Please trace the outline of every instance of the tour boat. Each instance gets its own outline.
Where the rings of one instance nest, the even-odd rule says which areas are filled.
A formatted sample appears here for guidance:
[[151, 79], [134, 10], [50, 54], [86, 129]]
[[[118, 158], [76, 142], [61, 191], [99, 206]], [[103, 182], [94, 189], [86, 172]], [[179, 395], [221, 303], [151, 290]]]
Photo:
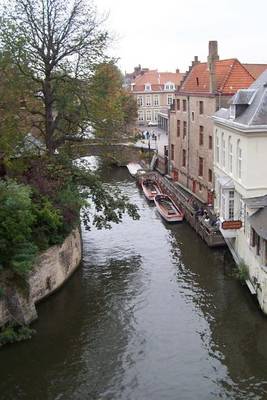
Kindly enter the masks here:
[[155, 196], [156, 195], [161, 193], [161, 191], [159, 187], [155, 181], [151, 179], [147, 179], [143, 178], [141, 184], [144, 194], [149, 201], [153, 201]]
[[127, 164], [127, 168], [130, 174], [134, 177], [136, 177], [138, 175], [145, 174], [146, 172], [147, 171], [143, 170], [140, 164], [131, 162]]
[[170, 222], [179, 222], [183, 221], [184, 218], [184, 214], [180, 209], [172, 200], [169, 196], [162, 194], [158, 194], [154, 196], [154, 201], [158, 211], [165, 221]]

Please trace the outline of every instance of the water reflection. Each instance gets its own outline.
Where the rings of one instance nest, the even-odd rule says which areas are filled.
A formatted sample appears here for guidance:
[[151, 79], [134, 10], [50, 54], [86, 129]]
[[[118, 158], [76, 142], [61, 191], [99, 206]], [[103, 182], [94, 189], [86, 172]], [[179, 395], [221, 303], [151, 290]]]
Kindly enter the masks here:
[[76, 273], [64, 289], [39, 307], [40, 318], [35, 325], [38, 333], [32, 341], [3, 349], [0, 354], [0, 399], [37, 400], [83, 400], [174, 400], [253, 399], [264, 400], [267, 396], [266, 368], [267, 362], [267, 331], [266, 321], [246, 289], [229, 274], [223, 262], [222, 250], [210, 250], [186, 223], [170, 226], [163, 223], [153, 206], [149, 205], [125, 169], [107, 169], [99, 162], [99, 171], [107, 185], [120, 187], [140, 209], [141, 218], [138, 222], [125, 217], [122, 224], [114, 226], [111, 231], [97, 231], [84, 232], [84, 253], [83, 268]]

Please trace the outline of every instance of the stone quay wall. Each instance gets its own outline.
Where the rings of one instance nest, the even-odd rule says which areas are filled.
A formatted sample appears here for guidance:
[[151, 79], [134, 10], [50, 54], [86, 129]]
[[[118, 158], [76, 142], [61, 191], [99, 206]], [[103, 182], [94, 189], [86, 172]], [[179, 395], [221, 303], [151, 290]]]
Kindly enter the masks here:
[[62, 286], [80, 264], [82, 255], [82, 244], [81, 235], [78, 227], [65, 239], [62, 245], [54, 246], [39, 255], [31, 272], [28, 279], [28, 286], [27, 293], [12, 285], [4, 287], [4, 295], [0, 300], [0, 327], [9, 322], [14, 321], [23, 324], [28, 324], [37, 318], [36, 304], [43, 299], [51, 294]]

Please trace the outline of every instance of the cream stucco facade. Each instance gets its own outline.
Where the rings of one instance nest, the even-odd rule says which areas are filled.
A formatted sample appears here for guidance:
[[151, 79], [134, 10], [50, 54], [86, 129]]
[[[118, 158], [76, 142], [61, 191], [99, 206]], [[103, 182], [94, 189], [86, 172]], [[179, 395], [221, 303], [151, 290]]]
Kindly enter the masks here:
[[[214, 207], [220, 218], [220, 229], [237, 264], [241, 265], [247, 269], [248, 274], [246, 282], [251, 292], [256, 295], [260, 306], [264, 313], [267, 314], [267, 246], [266, 229], [267, 221], [258, 213], [266, 211], [267, 203], [267, 175], [265, 170], [267, 165], [267, 125], [250, 126], [236, 122], [231, 117], [222, 117], [216, 113], [214, 117], [214, 164], [215, 186], [215, 200]], [[237, 224], [237, 229], [229, 229], [223, 222], [226, 221], [231, 225]], [[260, 223], [255, 227], [253, 222], [256, 218]]]

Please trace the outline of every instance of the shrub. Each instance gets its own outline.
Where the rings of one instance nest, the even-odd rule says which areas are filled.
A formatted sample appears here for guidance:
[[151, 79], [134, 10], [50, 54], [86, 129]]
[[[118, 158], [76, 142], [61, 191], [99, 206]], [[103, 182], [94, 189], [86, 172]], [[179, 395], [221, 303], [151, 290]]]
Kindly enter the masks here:
[[12, 180], [5, 181], [0, 181], [0, 255], [1, 263], [4, 268], [12, 268], [16, 273], [24, 275], [30, 268], [33, 262], [37, 252], [37, 248], [32, 242], [32, 228], [35, 218], [32, 207], [31, 192], [30, 188], [22, 184], [19, 184]]

